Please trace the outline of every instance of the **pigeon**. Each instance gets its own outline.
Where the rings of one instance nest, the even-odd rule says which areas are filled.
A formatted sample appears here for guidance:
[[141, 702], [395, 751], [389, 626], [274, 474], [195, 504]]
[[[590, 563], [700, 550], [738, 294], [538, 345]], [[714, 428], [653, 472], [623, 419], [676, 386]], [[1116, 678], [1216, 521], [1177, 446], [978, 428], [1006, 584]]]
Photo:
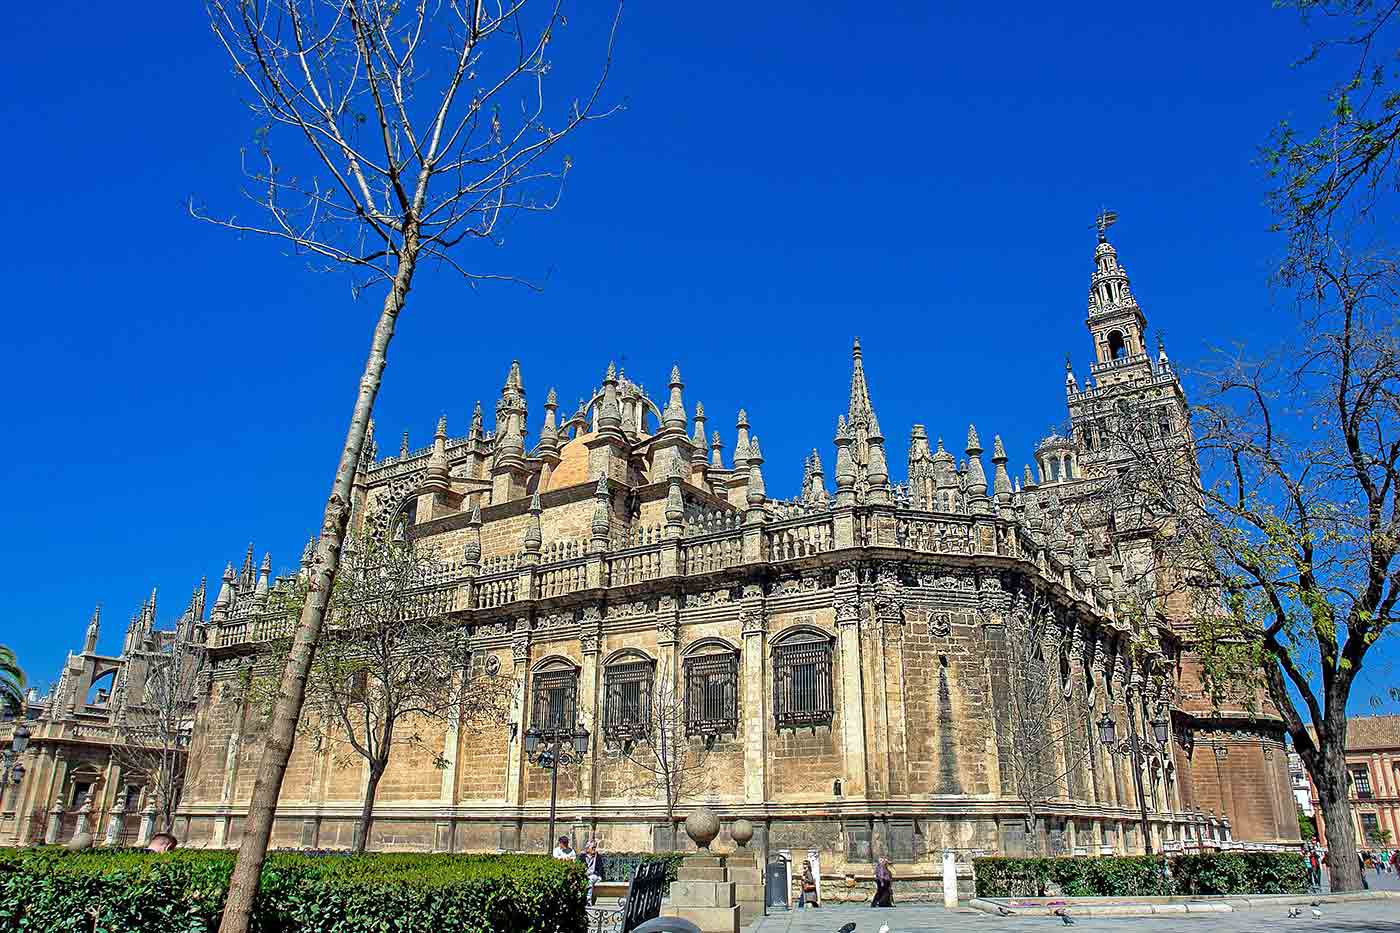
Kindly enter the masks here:
[[1316, 920], [1321, 919], [1322, 915], [1321, 911], [1314, 907], [1311, 911], [1312, 918]]
[[1301, 915], [1301, 908], [1297, 906], [1294, 906], [1289, 909], [1288, 916], [1289, 919], [1298, 919]]
[[838, 929], [837, 933], [853, 933], [856, 929], [856, 924], [853, 922], [848, 922]]
[[883, 924], [878, 932], [879, 933], [889, 933], [889, 928], [888, 924]]
[[1320, 900], [1315, 900], [1310, 902], [1310, 906], [1315, 908], [1321, 906]]
[[1060, 908], [1054, 911], [1054, 914], [1059, 917], [1064, 925], [1073, 925], [1075, 922], [1068, 912], [1065, 908]]
[[1010, 910], [1002, 905], [997, 905], [997, 911], [1000, 916], [1006, 917], [1015, 915], [1015, 912]]

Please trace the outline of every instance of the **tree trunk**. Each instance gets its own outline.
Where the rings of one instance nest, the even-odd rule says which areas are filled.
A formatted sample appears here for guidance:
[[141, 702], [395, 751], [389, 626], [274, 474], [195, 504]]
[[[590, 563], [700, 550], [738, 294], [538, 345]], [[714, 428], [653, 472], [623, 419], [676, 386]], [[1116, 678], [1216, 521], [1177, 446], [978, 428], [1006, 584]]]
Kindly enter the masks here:
[[333, 587], [350, 510], [353, 482], [398, 317], [403, 310], [415, 271], [419, 238], [415, 221], [408, 223], [392, 287], [385, 298], [360, 382], [349, 426], [324, 514], [312, 570], [312, 579], [284, 670], [259, 766], [237, 861], [231, 878], [219, 933], [247, 933], [274, 822], [275, 811], [305, 697], [306, 681]]
[[370, 771], [361, 812], [356, 829], [356, 837], [354, 851], [358, 854], [363, 854], [366, 850], [370, 832], [372, 827], [373, 812], [377, 793], [377, 788], [384, 773], [386, 762], [382, 761], [370, 762]]
[[1336, 892], [1361, 890], [1361, 873], [1357, 857], [1357, 846], [1348, 796], [1349, 789], [1343, 749], [1332, 735], [1321, 736], [1317, 753], [1320, 773], [1312, 775], [1316, 786], [1327, 838], [1327, 861], [1331, 890]]

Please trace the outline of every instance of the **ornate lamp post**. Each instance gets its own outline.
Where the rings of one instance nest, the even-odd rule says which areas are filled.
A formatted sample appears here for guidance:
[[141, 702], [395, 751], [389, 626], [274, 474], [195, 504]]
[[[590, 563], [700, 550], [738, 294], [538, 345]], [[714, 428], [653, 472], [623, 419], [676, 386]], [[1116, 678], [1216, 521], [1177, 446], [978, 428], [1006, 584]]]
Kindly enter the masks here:
[[1152, 734], [1149, 738], [1138, 733], [1135, 695], [1140, 696], [1142, 689], [1141, 679], [1136, 677], [1130, 685], [1126, 699], [1129, 727], [1129, 735], [1120, 741], [1116, 735], [1116, 724], [1106, 712], [1098, 724], [1099, 736], [1103, 744], [1110, 752], [1130, 756], [1140, 813], [1140, 822], [1145, 854], [1153, 854], [1148, 819], [1148, 812], [1142, 774], [1144, 764], [1149, 760], [1165, 759], [1169, 734], [1169, 725], [1160, 707], [1156, 718], [1151, 723]]
[[14, 729], [9, 749], [0, 752], [0, 798], [3, 797], [5, 787], [11, 784], [18, 786], [22, 781], [26, 769], [20, 757], [27, 747], [31, 736], [30, 730], [22, 723]]
[[527, 730], [524, 736], [524, 746], [527, 757], [532, 764], [549, 770], [551, 774], [551, 788], [547, 850], [552, 849], [555, 837], [558, 769], [562, 766], [568, 766], [582, 762], [588, 752], [590, 736], [588, 730], [580, 726], [571, 735], [563, 728], [551, 729], [547, 734], [534, 727]]

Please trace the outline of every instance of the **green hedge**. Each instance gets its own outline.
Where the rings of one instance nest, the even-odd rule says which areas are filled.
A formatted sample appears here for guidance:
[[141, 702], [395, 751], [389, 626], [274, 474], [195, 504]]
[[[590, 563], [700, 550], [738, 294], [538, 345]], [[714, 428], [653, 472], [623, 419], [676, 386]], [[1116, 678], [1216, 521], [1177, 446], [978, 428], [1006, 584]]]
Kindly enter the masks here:
[[[273, 852], [264, 867], [252, 928], [259, 933], [420, 933], [487, 933], [504, 929], [526, 933], [573, 933], [584, 929], [587, 886], [581, 865], [540, 856], [510, 855], [466, 856], [385, 853], [336, 857]], [[60, 847], [0, 852], [0, 931], [51, 931], [61, 933], [206, 933], [217, 929], [235, 853], [185, 850], [160, 855], [128, 850], [71, 852]]]
[[667, 863], [666, 881], [668, 889], [670, 883], [676, 880], [679, 867], [685, 856], [681, 853], [619, 852], [603, 852], [603, 877], [605, 881], [615, 881], [626, 882], [631, 880], [633, 870], [640, 864], [658, 861]]
[[1223, 852], [1204, 854], [1185, 854], [1166, 857], [1167, 872], [1163, 871], [1164, 856], [1076, 857], [1027, 858], [991, 857], [974, 859], [976, 894], [980, 897], [1043, 897], [1052, 885], [1064, 896], [1136, 896], [1306, 893], [1307, 887], [1306, 865], [1300, 854], [1276, 852]]

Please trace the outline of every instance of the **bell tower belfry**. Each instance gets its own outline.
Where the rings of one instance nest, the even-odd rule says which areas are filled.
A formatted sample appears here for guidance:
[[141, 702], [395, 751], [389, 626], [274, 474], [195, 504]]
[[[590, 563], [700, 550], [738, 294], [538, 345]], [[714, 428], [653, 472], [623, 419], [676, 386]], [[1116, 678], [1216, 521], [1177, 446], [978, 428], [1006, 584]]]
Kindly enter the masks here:
[[1094, 343], [1095, 359], [1090, 371], [1099, 383], [1109, 385], [1119, 382], [1135, 380], [1152, 369], [1146, 342], [1146, 319], [1131, 290], [1127, 273], [1119, 262], [1114, 247], [1107, 240], [1106, 231], [1116, 220], [1116, 213], [1103, 210], [1097, 217], [1098, 241], [1094, 255], [1095, 267], [1089, 288], [1087, 325]]

